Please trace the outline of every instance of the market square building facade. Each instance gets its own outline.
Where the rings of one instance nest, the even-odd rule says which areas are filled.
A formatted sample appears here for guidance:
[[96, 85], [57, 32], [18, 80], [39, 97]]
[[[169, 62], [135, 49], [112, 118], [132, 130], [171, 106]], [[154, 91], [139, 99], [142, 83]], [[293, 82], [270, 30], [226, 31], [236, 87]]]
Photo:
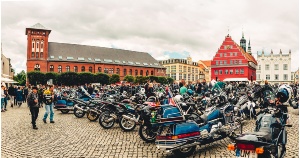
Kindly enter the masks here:
[[61, 72], [87, 72], [96, 73], [100, 72], [110, 74], [119, 74], [122, 81], [126, 75], [139, 76], [165, 76], [166, 68], [160, 65], [158, 61], [153, 58], [149, 53], [125, 50], [92, 46], [74, 44], [51, 42], [48, 41], [49, 35], [52, 31], [37, 23], [31, 27], [27, 28], [25, 33], [27, 36], [27, 72], [34, 71], [63, 73]]

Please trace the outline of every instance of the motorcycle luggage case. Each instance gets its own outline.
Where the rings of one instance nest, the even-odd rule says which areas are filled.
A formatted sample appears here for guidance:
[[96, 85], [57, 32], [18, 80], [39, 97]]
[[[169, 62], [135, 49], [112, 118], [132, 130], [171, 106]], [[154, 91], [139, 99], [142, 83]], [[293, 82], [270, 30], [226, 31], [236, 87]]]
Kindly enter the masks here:
[[193, 142], [197, 141], [198, 138], [199, 140], [200, 134], [198, 125], [194, 122], [181, 122], [183, 123], [178, 123], [172, 126], [171, 127], [172, 134], [171, 138], [164, 136], [166, 135], [164, 131], [170, 131], [166, 129], [168, 128], [168, 127], [160, 134], [162, 135], [157, 136], [156, 142], [155, 142], [158, 148], [161, 149], [171, 149], [180, 146], [189, 142]]
[[175, 122], [179, 121], [180, 122], [184, 120], [182, 114], [181, 116], [180, 110], [176, 107], [169, 105], [161, 105], [157, 112], [157, 121], [158, 123]]

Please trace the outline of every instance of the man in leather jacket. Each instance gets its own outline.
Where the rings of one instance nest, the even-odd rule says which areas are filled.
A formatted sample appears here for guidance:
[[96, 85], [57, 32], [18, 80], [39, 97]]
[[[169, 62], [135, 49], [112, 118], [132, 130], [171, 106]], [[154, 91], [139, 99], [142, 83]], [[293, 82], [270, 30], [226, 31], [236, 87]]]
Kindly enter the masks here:
[[28, 98], [27, 103], [30, 109], [32, 122], [31, 121], [33, 128], [33, 129], [37, 130], [38, 129], [36, 125], [36, 120], [38, 116], [39, 110], [38, 100], [38, 96], [37, 92], [38, 88], [36, 87], [32, 87], [32, 91], [28, 96]]

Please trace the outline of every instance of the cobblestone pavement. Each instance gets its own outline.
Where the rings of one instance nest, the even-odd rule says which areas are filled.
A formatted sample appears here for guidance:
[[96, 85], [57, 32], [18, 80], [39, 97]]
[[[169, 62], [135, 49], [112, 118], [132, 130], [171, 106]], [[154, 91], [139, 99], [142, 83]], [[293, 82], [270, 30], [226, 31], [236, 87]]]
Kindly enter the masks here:
[[[124, 133], [116, 124], [114, 128], [107, 130], [102, 129], [98, 122], [90, 122], [86, 117], [82, 118], [76, 118], [73, 113], [67, 114], [61, 114], [61, 112], [55, 110], [54, 124], [50, 124], [48, 119], [46, 124], [42, 123], [42, 119], [45, 109], [41, 107], [37, 123], [38, 130], [33, 130], [30, 123], [31, 119], [29, 110], [24, 103], [21, 108], [15, 107], [13, 108], [9, 107], [7, 112], [1, 112], [2, 132], [2, 137], [1, 156], [4, 158], [9, 157], [140, 157], [170, 157], [168, 158], [177, 157], [172, 154], [156, 150], [155, 144], [149, 144], [145, 143], [140, 139], [137, 131], [138, 127], [133, 131]], [[231, 142], [228, 138], [205, 146], [198, 147], [193, 157], [236, 157], [227, 150], [227, 144]], [[286, 157], [298, 157], [298, 144], [299, 140], [298, 131], [298, 116], [293, 111], [291, 114], [293, 127], [288, 129], [288, 138], [287, 153]], [[244, 126], [244, 131], [251, 131], [254, 126], [254, 121], [251, 121]]]

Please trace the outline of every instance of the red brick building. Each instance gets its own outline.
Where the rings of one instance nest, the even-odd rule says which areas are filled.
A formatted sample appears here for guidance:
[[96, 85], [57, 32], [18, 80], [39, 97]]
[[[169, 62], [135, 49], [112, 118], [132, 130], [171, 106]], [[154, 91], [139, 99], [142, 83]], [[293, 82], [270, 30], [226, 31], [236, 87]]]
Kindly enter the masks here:
[[166, 68], [160, 65], [158, 61], [153, 58], [150, 54], [142, 52], [100, 47], [74, 44], [48, 42], [49, 35], [52, 31], [38, 23], [30, 28], [26, 28], [27, 42], [27, 72], [33, 71], [50, 72], [56, 72], [58, 73], [71, 71], [76, 72], [89, 72], [94, 73], [101, 72], [111, 74], [119, 74], [122, 81], [124, 76], [128, 75], [139, 76], [137, 75], [148, 76], [152, 75], [157, 76], [165, 76]]
[[251, 55], [251, 51], [250, 40], [249, 43], [248, 48], [248, 52], [246, 52], [246, 41], [243, 36], [240, 42], [242, 46], [243, 47], [240, 46], [232, 40], [231, 36], [227, 35], [224, 40], [222, 44], [218, 50], [211, 63], [211, 79], [220, 80], [222, 81], [227, 80], [234, 80], [237, 78], [251, 81], [252, 80], [256, 80], [256, 70], [257, 62], [253, 56]]

